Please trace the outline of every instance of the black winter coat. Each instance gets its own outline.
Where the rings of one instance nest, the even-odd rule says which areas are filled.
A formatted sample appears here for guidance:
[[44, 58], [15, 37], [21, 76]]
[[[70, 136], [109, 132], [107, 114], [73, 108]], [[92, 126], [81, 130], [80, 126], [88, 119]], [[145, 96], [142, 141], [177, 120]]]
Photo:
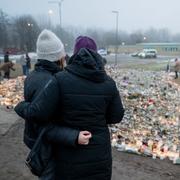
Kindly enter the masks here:
[[[37, 64], [35, 65], [35, 69], [26, 79], [24, 85], [24, 95], [25, 101], [22, 102], [18, 104], [15, 108], [16, 113], [20, 116], [25, 119], [24, 141], [27, 146], [28, 146], [31, 150], [33, 146], [42, 129], [43, 128], [49, 126], [50, 121], [55, 123], [56, 117], [55, 109], [51, 108], [51, 97], [53, 96], [57, 97], [58, 96], [55, 91], [54, 93], [53, 91], [53, 87], [57, 89], [57, 86], [53, 84], [53, 80], [55, 79], [53, 75], [61, 70], [60, 69], [55, 63], [54, 63], [44, 60], [39, 60]], [[71, 146], [75, 146], [77, 138], [78, 138], [79, 132], [78, 130], [71, 129], [71, 128], [54, 125], [51, 124], [51, 129], [46, 135], [48, 140], [52, 142], [56, 142]], [[40, 95], [43, 91], [46, 92], [46, 88], [51, 84], [52, 85], [52, 89], [51, 87], [52, 92], [50, 96], [45, 98], [49, 103], [48, 107], [48, 111], [50, 111], [52, 115], [47, 118], [46, 113], [47, 108], [40, 109], [37, 105], [33, 109], [32, 107], [34, 102], [36, 104], [36, 100]], [[36, 119], [35, 113], [36, 113], [35, 109], [37, 109], [40, 115]]]
[[[56, 74], [56, 80], [53, 81], [32, 105], [30, 110], [33, 110], [34, 118], [41, 118], [42, 114], [39, 110], [46, 109], [46, 120], [52, 115], [52, 109], [56, 109], [58, 116], [57, 121], [62, 122], [62, 125], [81, 130], [88, 130], [93, 134], [89, 144], [86, 146], [79, 145], [75, 148], [68, 147], [62, 144], [58, 144], [54, 146], [54, 153], [56, 164], [56, 180], [111, 180], [112, 160], [110, 138], [108, 124], [118, 123], [123, 119], [124, 111], [120, 96], [115, 83], [105, 72], [101, 56], [91, 50], [85, 49], [81, 49], [77, 54], [71, 57], [69, 61], [70, 65], [68, 65], [65, 71]], [[49, 101], [46, 99], [51, 95], [51, 109], [49, 108]], [[59, 100], [58, 111], [56, 108]], [[53, 88], [53, 94], [51, 93]]]
[[55, 149], [56, 154], [57, 166], [56, 176], [58, 180], [62, 179], [65, 180], [106, 180], [110, 180], [111, 178], [112, 160], [110, 138], [109, 130], [107, 124], [119, 123], [122, 119], [124, 114], [124, 110], [115, 82], [109, 77], [107, 75], [104, 69], [102, 59], [97, 53], [86, 49], [81, 49], [78, 54], [74, 55], [69, 61], [70, 65], [66, 67], [66, 71], [58, 73], [56, 77], [59, 83], [61, 96], [62, 118], [65, 126], [67, 126], [81, 130], [89, 130], [92, 134], [92, 138], [88, 146], [79, 146], [75, 149], [72, 149], [59, 144]]

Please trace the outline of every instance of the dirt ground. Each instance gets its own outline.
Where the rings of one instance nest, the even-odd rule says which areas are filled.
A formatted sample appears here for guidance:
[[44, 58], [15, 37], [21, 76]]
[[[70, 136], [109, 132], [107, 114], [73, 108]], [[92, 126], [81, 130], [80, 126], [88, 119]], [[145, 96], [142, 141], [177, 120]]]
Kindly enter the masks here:
[[[113, 148], [113, 173], [112, 180], [180, 180], [180, 166], [174, 165], [170, 161], [166, 160], [162, 161], [158, 159], [154, 160], [148, 157], [139, 156], [131, 154], [119, 152]], [[36, 180], [37, 178], [32, 176], [29, 171], [24, 164], [24, 160], [28, 151], [24, 145], [22, 141], [23, 129], [23, 119], [18, 119], [5, 134], [0, 134], [0, 180]], [[17, 118], [17, 116], [14, 117]], [[1, 113], [2, 115], [2, 110]], [[4, 112], [7, 113], [9, 112]]]
[[180, 85], [180, 76], [179, 78], [174, 80], [174, 82]]

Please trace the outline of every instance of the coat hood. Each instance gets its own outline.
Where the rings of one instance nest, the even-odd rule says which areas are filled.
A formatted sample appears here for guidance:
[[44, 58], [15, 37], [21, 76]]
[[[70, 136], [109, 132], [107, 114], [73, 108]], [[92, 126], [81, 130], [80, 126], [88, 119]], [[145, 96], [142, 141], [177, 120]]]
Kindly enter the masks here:
[[84, 48], [82, 48], [79, 52], [74, 55], [69, 59], [69, 63], [67, 67], [65, 69], [69, 72], [76, 75], [88, 80], [96, 82], [104, 82], [107, 78], [106, 72], [105, 72], [102, 58], [99, 54], [92, 50]]
[[35, 69], [36, 71], [41, 70], [45, 70], [53, 74], [57, 73], [57, 72], [61, 71], [60, 67], [56, 64], [57, 63], [51, 62], [47, 60], [43, 60], [39, 59], [37, 63], [35, 65]]

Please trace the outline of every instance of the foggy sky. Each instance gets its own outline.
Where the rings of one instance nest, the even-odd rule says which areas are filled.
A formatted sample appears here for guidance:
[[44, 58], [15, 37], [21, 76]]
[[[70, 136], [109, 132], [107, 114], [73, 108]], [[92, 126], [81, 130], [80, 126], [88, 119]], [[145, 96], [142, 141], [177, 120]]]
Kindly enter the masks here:
[[[180, 33], [180, 24], [179, 20], [180, 14], [180, 0], [117, 0], [64, 0], [62, 4], [62, 22], [63, 26], [71, 25], [74, 26], [80, 26], [84, 28], [101, 28], [111, 30], [115, 28], [115, 14], [112, 13], [112, 10], [119, 10], [119, 29], [124, 30], [130, 32], [141, 29], [141, 30], [145, 30], [151, 27], [158, 28], [167, 28], [173, 33]], [[33, 16], [38, 17], [38, 15], [42, 15], [47, 16], [49, 8], [55, 12], [51, 15], [51, 19], [55, 25], [59, 23], [58, 5], [52, 4], [48, 4], [48, 0], [0, 0], [0, 8], [4, 11], [10, 15], [32, 14]]]

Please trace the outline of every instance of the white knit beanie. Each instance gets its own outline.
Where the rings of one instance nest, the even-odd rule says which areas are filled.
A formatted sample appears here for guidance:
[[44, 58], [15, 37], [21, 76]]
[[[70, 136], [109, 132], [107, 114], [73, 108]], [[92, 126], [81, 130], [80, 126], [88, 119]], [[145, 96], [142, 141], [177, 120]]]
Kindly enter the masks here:
[[64, 46], [60, 39], [52, 32], [46, 29], [40, 33], [40, 34], [37, 40], [36, 46], [37, 48], [36, 53], [37, 51], [37, 59], [41, 59], [51, 61], [51, 62], [59, 60], [64, 56], [65, 56], [65, 53]]

